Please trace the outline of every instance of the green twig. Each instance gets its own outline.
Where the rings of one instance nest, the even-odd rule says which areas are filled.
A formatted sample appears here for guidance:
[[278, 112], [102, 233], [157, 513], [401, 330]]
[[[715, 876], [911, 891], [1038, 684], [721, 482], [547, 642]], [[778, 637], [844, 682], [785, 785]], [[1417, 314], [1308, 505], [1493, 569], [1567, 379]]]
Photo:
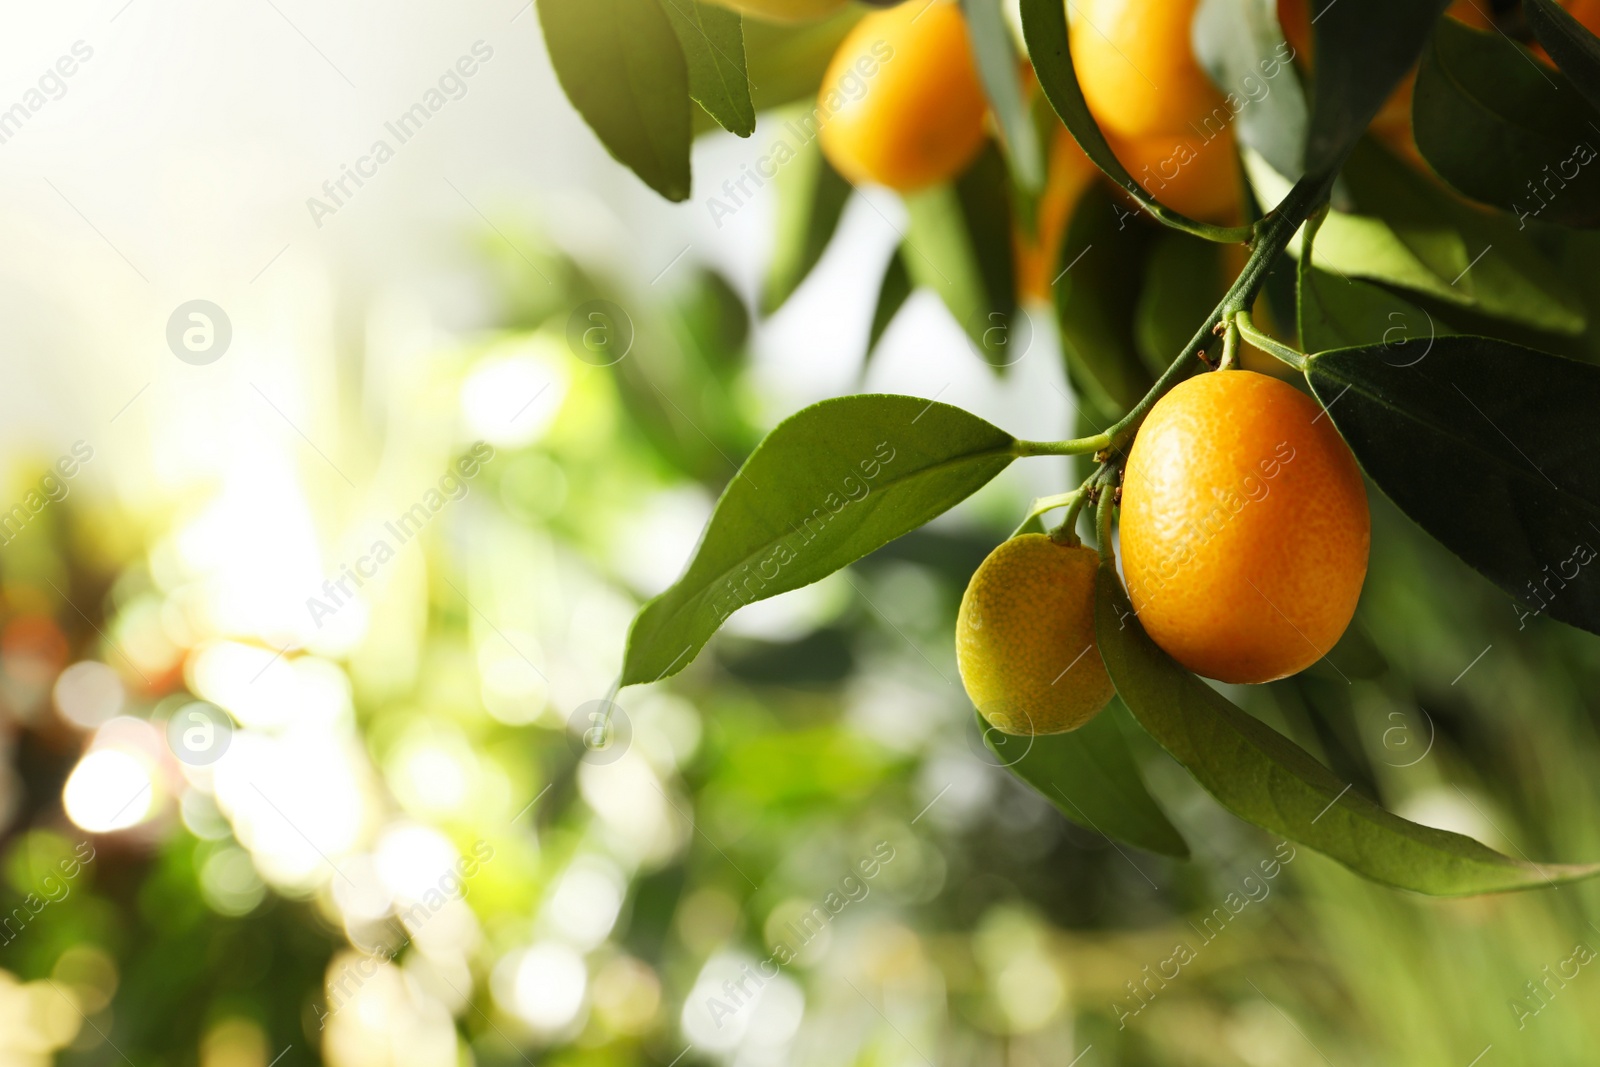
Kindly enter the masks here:
[[1150, 409], [1182, 376], [1193, 353], [1203, 350], [1212, 340], [1215, 327], [1251, 305], [1260, 289], [1274, 260], [1283, 251], [1309, 214], [1325, 200], [1333, 182], [1334, 173], [1319, 177], [1305, 176], [1298, 180], [1278, 206], [1257, 224], [1251, 255], [1243, 270], [1220, 302], [1190, 341], [1137, 405], [1108, 430], [1112, 450], [1119, 450], [1130, 441]]

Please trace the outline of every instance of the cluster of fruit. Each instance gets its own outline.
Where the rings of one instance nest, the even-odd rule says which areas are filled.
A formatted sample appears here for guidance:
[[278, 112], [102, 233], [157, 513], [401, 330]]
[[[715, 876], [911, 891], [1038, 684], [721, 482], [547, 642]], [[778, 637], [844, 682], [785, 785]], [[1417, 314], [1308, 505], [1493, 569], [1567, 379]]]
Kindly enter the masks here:
[[[1355, 458], [1316, 402], [1282, 381], [1249, 371], [1230, 370], [1184, 381], [1154, 405], [1127, 455], [1120, 488], [1104, 482], [1095, 492], [1119, 493], [1122, 566], [1131, 603], [1148, 635], [1175, 660], [1199, 674], [1228, 683], [1261, 683], [1296, 673], [1327, 654], [1353, 617], [1366, 571], [1370, 531], [1365, 491]], [[1147, 191], [1192, 218], [1224, 224], [1241, 222], [1243, 193], [1231, 118], [1257, 97], [1225, 99], [1202, 69], [1190, 42], [1198, 1], [1080, 0], [1072, 7], [1068, 43], [1085, 101], [1118, 159]], [[875, 183], [906, 193], [955, 178], [971, 164], [987, 139], [988, 106], [962, 9], [952, 0], [901, 4], [862, 18], [839, 47], [821, 87], [827, 108], [819, 142], [832, 167], [854, 183]], [[1096, 648], [1093, 593], [1098, 555], [1080, 544], [1070, 521], [1050, 534], [1023, 534], [1000, 545], [975, 573], [961, 604], [957, 637], [959, 667], [969, 695], [990, 724], [1008, 733], [1041, 734], [1075, 730], [1105, 706], [1115, 691]], [[1056, 127], [1034, 239], [1018, 238], [1019, 287], [1029, 296], [1049, 297], [1046, 279], [1073, 206], [1098, 171], [1064, 128]], [[1278, 0], [1277, 13], [1286, 41], [1262, 78], [1275, 78], [1278, 64], [1315, 62], [1308, 0]], [[1394, 91], [1369, 128], [1395, 151], [1421, 165], [1411, 132], [1412, 73]], [[734, 5], [764, 17], [814, 18], [842, 5], [834, 0], [741, 0]], [[889, 55], [866, 92], [849, 97], [828, 93], [867, 57]], [[1457, 0], [1447, 14], [1482, 30], [1493, 26], [1473, 0]], [[1578, 0], [1569, 8], [1582, 22], [1600, 24], [1600, 1]]]

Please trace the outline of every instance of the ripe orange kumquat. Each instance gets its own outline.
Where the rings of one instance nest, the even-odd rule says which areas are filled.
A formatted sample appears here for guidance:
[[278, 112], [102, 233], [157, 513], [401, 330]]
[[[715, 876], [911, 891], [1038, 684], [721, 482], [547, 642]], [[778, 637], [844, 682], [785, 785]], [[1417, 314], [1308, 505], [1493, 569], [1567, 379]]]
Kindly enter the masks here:
[[1151, 409], [1130, 451], [1123, 483], [1120, 534], [1123, 566], [1130, 599], [1148, 635], [1180, 664], [1202, 675], [1230, 683], [1261, 683], [1296, 673], [1323, 657], [1342, 635], [1354, 613], [1367, 568], [1371, 526], [1363, 481], [1352, 454], [1316, 401], [1281, 380], [1246, 370], [1205, 373], [1180, 383]]
[[872, 182], [904, 193], [956, 177], [972, 162], [984, 142], [987, 105], [973, 57], [966, 23], [958, 5], [950, 0], [934, 0], [933, 4], [907, 3], [865, 16], [841, 44], [825, 76], [820, 97], [824, 119], [819, 136], [823, 152], [835, 169], [854, 183]]

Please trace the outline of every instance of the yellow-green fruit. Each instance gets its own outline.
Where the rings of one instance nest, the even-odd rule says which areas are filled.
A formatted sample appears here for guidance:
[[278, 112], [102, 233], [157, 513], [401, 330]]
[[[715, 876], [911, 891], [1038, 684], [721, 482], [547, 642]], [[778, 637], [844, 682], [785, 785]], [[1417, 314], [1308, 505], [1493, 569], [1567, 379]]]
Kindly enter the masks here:
[[957, 662], [967, 693], [986, 721], [1003, 732], [1024, 735], [1060, 733], [1082, 726], [1108, 703], [1114, 691], [1097, 647], [1094, 623], [1094, 586], [1099, 560], [1094, 550], [1059, 544], [1042, 534], [1025, 534], [1002, 543], [983, 561], [964, 593], [957, 621]]
[[836, 12], [845, 6], [845, 0], [717, 0], [721, 5], [751, 16], [775, 22], [790, 23], [816, 20]]

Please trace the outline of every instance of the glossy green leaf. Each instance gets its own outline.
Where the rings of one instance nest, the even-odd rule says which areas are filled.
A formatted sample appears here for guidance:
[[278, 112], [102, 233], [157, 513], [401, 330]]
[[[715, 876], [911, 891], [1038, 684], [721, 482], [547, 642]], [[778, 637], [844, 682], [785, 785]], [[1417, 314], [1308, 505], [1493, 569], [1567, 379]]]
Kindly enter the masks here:
[[[1487, 213], [1460, 203], [1374, 146], [1365, 143], [1351, 158], [1345, 174], [1358, 173], [1357, 182], [1369, 197], [1377, 190], [1388, 190], [1397, 198], [1357, 205], [1355, 213], [1331, 212], [1317, 234], [1313, 257], [1315, 266], [1346, 277], [1369, 278], [1541, 330], [1564, 334], [1580, 334], [1588, 321], [1582, 302], [1566, 279], [1509, 217]], [[1253, 187], [1265, 203], [1276, 203], [1287, 191], [1290, 183], [1252, 152], [1244, 157]], [[1376, 211], [1393, 217], [1396, 204], [1419, 203], [1419, 193], [1432, 204], [1429, 216], [1412, 218], [1404, 235]], [[1455, 232], [1469, 256], [1465, 267], [1454, 276], [1442, 276], [1452, 259], [1445, 232]], [[1385, 173], [1377, 180], [1360, 172], [1379, 167]], [[1417, 252], [1425, 241], [1433, 250], [1426, 261]], [[1289, 248], [1298, 255], [1300, 240], [1298, 235]], [[1403, 194], [1397, 187], [1410, 184], [1412, 191]]]
[[762, 295], [762, 311], [771, 315], [786, 301], [805, 279], [822, 256], [835, 231], [851, 191], [851, 185], [827, 163], [816, 140], [801, 145], [794, 157], [779, 167], [774, 183], [778, 200], [778, 219], [776, 243]]
[[1523, 0], [1522, 9], [1530, 29], [1574, 87], [1596, 108], [1600, 108], [1600, 39], [1554, 0]]
[[725, 129], [741, 137], [747, 137], [754, 131], [756, 118], [749, 88], [741, 17], [736, 11], [700, 0], [659, 0], [672, 23], [687, 63], [690, 96]]
[[1139, 356], [1133, 328], [1146, 254], [1152, 240], [1151, 230], [1114, 198], [1114, 193], [1098, 184], [1087, 190], [1076, 206], [1061, 245], [1054, 289], [1056, 312], [1069, 379], [1090, 397], [1097, 410], [1123, 412], [1136, 405], [1154, 380]]
[[1600, 151], [1600, 112], [1589, 106], [1565, 76], [1538, 63], [1528, 52], [1499, 33], [1479, 31], [1448, 19], [1442, 20], [1420, 67], [1414, 92], [1413, 115], [1416, 144], [1433, 169], [1453, 187], [1473, 199], [1505, 209], [1522, 220], [1533, 218], [1575, 226], [1600, 226], [1600, 166], [1592, 165]]
[[1224, 295], [1227, 287], [1223, 274], [1221, 246], [1181, 232], [1170, 231], [1159, 234], [1144, 269], [1144, 282], [1138, 297], [1135, 315], [1135, 336], [1139, 354], [1153, 375], [1161, 374], [1192, 339], [1197, 323], [1204, 321]]
[[1360, 214], [1378, 219], [1406, 250], [1436, 279], [1468, 301], [1475, 293], [1475, 279], [1468, 270], [1475, 248], [1469, 251], [1465, 237], [1452, 219], [1445, 196], [1413, 168], [1370, 140], [1365, 140], [1353, 150], [1342, 175], [1345, 189]]
[[1225, 98], [1225, 105], [1199, 121], [1208, 131], [1232, 125], [1241, 143], [1255, 150], [1282, 174], [1297, 178], [1301, 171], [1308, 120], [1308, 106], [1292, 62], [1296, 54], [1284, 39], [1272, 0], [1203, 0], [1195, 17], [1193, 33], [1196, 56]]
[[1158, 854], [1187, 859], [1190, 849], [1147, 789], [1116, 719], [1127, 714], [1115, 698], [1111, 705], [1078, 729], [1065, 733], [1029, 737], [1005, 734], [989, 726], [975, 711], [976, 725], [989, 749], [1000, 763], [1047, 798], [1069, 821], [1100, 834]]
[[870, 361], [887, 329], [912, 292], [913, 286], [906, 264], [906, 253], [904, 249], [896, 249], [885, 268], [871, 322], [864, 364]]
[[1009, 178], [998, 150], [991, 144], [953, 185], [937, 187], [905, 197], [910, 219], [906, 237], [906, 264], [913, 282], [937, 293], [982, 357], [996, 368], [1003, 368], [1016, 361], [1010, 354], [1011, 327], [1018, 311], [1012, 239]]
[[1316, 66], [1305, 160], [1306, 171], [1321, 175], [1336, 170], [1383, 104], [1415, 63], [1448, 0], [1419, 0], [1402, 4], [1391, 0], [1311, 0]]
[[1096, 632], [1100, 649], [1120, 695], [1142, 727], [1226, 808], [1247, 822], [1322, 852], [1372, 881], [1431, 895], [1456, 896], [1529, 888], [1590, 877], [1600, 872], [1600, 865], [1536, 864], [1507, 857], [1468, 837], [1403, 820], [1366, 798], [1290, 740], [1248, 714], [1170, 659], [1145, 633], [1130, 605], [1113, 561], [1102, 562], [1096, 592]]
[[993, 114], [999, 127], [1013, 171], [1021, 185], [1029, 190], [1041, 188], [1044, 177], [1044, 165], [1040, 142], [1022, 93], [1020, 58], [1016, 52], [998, 0], [960, 0], [966, 19], [977, 69]]
[[1428, 312], [1378, 286], [1312, 269], [1300, 283], [1298, 297], [1298, 327], [1302, 348], [1311, 353], [1335, 348], [1382, 344], [1388, 346], [1391, 359], [1401, 363], [1424, 351], [1434, 337], [1449, 330]]
[[1416, 523], [1515, 599], [1507, 608], [1523, 619], [1544, 614], [1600, 633], [1600, 566], [1588, 566], [1600, 550], [1600, 457], [1593, 444], [1600, 439], [1600, 368], [1484, 337], [1439, 336], [1429, 348], [1396, 350], [1378, 346], [1330, 351], [1313, 356], [1306, 372], [1312, 387], [1372, 480]]
[[1197, 228], [1208, 228], [1163, 205], [1135, 180], [1116, 156], [1089, 110], [1076, 75], [1068, 43], [1066, 4], [1059, 0], [1020, 0], [1023, 31], [1028, 53], [1043, 92], [1073, 137], [1092, 161], [1111, 179], [1143, 205]]
[[691, 110], [688, 67], [672, 23], [656, 0], [538, 0], [537, 6], [546, 46], [556, 73], [566, 95], [609, 152], [665, 198], [678, 202], [690, 197]]
[[673, 586], [641, 608], [630, 630], [621, 684], [652, 682], [683, 668], [734, 609], [815, 582], [942, 513], [991, 480], [1014, 459], [1014, 438], [990, 424], [956, 407], [908, 396], [864, 395], [827, 400], [807, 408], [779, 424], [755, 450], [723, 492], [686, 572]]

